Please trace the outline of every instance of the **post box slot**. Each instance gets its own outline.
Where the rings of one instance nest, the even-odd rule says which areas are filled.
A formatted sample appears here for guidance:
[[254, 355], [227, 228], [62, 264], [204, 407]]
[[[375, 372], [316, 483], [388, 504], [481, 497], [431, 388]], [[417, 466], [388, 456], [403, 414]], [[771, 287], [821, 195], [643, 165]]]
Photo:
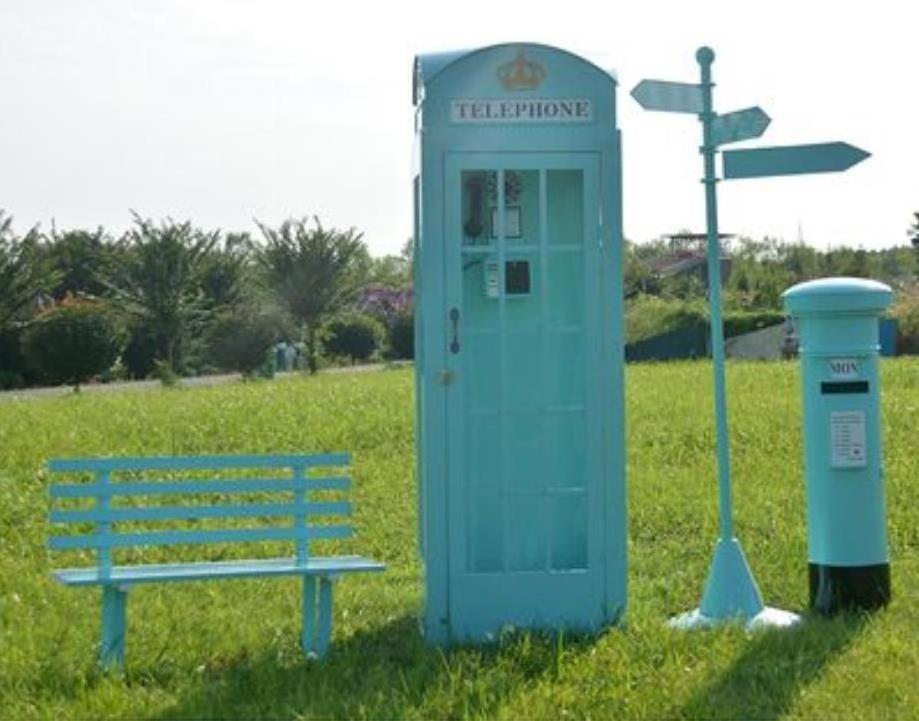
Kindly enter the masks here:
[[821, 382], [821, 394], [867, 394], [869, 391], [869, 381], [839, 381], [837, 382]]

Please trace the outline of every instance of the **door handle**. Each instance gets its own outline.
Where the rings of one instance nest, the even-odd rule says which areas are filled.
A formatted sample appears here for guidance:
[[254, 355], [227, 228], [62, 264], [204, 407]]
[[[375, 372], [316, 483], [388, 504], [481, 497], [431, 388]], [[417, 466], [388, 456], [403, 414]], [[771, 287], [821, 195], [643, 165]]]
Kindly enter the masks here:
[[458, 308], [454, 307], [448, 312], [452, 327], [452, 333], [453, 337], [449, 347], [452, 354], [459, 354], [460, 346], [458, 335], [458, 325], [460, 314]]

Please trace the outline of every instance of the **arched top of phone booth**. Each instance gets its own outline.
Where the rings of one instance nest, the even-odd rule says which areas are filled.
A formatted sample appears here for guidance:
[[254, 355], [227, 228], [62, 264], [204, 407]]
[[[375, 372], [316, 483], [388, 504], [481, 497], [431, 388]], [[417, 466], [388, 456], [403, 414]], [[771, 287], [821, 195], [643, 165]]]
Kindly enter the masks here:
[[[491, 125], [522, 125], [546, 127], [552, 125], [584, 125], [615, 126], [615, 88], [618, 82], [615, 74], [580, 56], [565, 50], [537, 43], [504, 43], [476, 49], [416, 55], [413, 71], [413, 103], [425, 112], [425, 126]], [[463, 105], [468, 100], [477, 100], [477, 105]]]

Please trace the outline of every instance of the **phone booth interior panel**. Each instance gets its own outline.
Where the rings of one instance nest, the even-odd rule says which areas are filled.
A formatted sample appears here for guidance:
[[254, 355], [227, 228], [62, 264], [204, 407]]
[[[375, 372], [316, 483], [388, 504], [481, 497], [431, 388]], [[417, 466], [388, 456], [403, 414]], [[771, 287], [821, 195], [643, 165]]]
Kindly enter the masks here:
[[615, 79], [578, 56], [541, 45], [499, 45], [474, 52], [420, 57], [416, 62], [415, 92], [418, 169], [416, 184], [416, 367], [419, 494], [422, 555], [425, 563], [425, 634], [435, 643], [492, 638], [504, 626], [593, 630], [620, 618], [626, 599], [626, 545], [622, 366], [621, 207], [619, 135], [615, 122]]

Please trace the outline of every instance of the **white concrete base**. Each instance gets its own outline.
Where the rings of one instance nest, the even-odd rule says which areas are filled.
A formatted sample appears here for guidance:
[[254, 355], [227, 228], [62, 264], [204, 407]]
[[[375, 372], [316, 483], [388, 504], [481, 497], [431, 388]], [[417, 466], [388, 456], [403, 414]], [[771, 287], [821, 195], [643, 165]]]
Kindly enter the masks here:
[[794, 613], [770, 607], [766, 607], [752, 618], [737, 617], [721, 618], [708, 617], [702, 614], [699, 609], [684, 613], [669, 620], [667, 626], [681, 630], [693, 630], [714, 627], [728, 623], [739, 623], [744, 625], [747, 630], [756, 630], [766, 628], [790, 628], [801, 622], [801, 617]]

